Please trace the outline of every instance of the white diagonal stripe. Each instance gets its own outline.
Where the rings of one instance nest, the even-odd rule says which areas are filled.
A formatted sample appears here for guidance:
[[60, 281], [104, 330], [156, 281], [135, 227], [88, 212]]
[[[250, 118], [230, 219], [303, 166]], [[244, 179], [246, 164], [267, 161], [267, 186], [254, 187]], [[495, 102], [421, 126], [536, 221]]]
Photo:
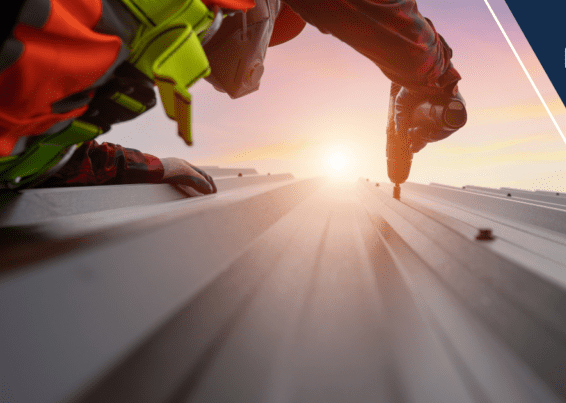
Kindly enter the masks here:
[[511, 42], [500, 22], [494, 12], [487, 0], [484, 0], [487, 6], [494, 18], [506, 40], [516, 57], [539, 98], [563, 140], [566, 144], [566, 138], [556, 121], [546, 103], [535, 84], [517, 52]]

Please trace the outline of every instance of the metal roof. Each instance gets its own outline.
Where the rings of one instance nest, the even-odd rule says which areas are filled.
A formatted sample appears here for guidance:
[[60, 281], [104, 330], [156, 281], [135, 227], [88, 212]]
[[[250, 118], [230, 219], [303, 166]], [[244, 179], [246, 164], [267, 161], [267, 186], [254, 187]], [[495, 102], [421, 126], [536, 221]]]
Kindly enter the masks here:
[[392, 186], [361, 179], [352, 184], [336, 184], [317, 178], [300, 180], [288, 175], [262, 175], [247, 171], [242, 177], [214, 166], [219, 194], [190, 198], [170, 185], [134, 185], [63, 189], [35, 189], [1, 196], [0, 324], [0, 392], [19, 402], [236, 402], [549, 402], [566, 401], [566, 194], [466, 186], [462, 189], [439, 185], [403, 184], [400, 202], [392, 198]]

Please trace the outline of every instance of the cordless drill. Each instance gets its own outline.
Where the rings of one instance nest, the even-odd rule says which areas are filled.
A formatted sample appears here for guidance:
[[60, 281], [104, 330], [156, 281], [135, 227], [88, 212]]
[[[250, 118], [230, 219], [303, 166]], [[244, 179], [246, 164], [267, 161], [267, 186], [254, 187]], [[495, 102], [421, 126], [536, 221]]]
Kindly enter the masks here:
[[[407, 132], [401, 133], [395, 129], [395, 99], [402, 86], [392, 83], [390, 95], [387, 130], [387, 144], [386, 148], [388, 175], [390, 179], [394, 184], [393, 197], [398, 200], [400, 199], [400, 185], [408, 179], [412, 163], [413, 153], [410, 147], [411, 141]], [[438, 101], [425, 101], [415, 108], [412, 114], [412, 127], [427, 127], [432, 132], [453, 132], [464, 126], [467, 120], [467, 115], [464, 103], [459, 99], [454, 97]]]

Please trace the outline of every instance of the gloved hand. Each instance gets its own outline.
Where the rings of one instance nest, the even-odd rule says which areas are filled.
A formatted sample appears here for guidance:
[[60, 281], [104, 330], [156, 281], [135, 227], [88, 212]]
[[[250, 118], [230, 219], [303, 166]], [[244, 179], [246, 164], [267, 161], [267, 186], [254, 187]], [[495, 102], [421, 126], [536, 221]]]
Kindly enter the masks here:
[[216, 193], [217, 189], [213, 179], [206, 172], [182, 159], [172, 157], [160, 159], [164, 168], [164, 174], [162, 182], [191, 187], [201, 193], [206, 194]]
[[406, 131], [411, 143], [411, 150], [414, 154], [425, 147], [427, 143], [439, 141], [446, 138], [458, 129], [450, 129], [446, 127], [440, 129], [429, 126], [416, 126], [412, 119], [412, 115], [415, 109], [424, 102], [428, 101], [434, 104], [442, 105], [446, 105], [454, 98], [458, 99], [465, 105], [464, 99], [458, 91], [456, 87], [453, 93], [434, 96], [410, 91], [403, 87], [396, 96], [395, 103], [395, 126], [397, 131], [401, 133]]

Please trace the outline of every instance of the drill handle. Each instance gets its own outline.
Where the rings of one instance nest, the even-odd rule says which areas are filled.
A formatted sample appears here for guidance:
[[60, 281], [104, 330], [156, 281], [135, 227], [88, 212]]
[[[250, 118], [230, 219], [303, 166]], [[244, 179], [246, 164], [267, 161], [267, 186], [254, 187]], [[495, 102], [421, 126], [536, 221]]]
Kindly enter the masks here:
[[389, 177], [392, 183], [399, 184], [404, 183], [408, 178], [410, 172], [412, 161], [412, 153], [410, 149], [410, 142], [407, 133], [398, 133], [395, 126], [395, 99], [402, 87], [398, 84], [392, 82], [390, 93], [388, 116], [386, 131], [387, 142], [386, 143], [387, 169]]

